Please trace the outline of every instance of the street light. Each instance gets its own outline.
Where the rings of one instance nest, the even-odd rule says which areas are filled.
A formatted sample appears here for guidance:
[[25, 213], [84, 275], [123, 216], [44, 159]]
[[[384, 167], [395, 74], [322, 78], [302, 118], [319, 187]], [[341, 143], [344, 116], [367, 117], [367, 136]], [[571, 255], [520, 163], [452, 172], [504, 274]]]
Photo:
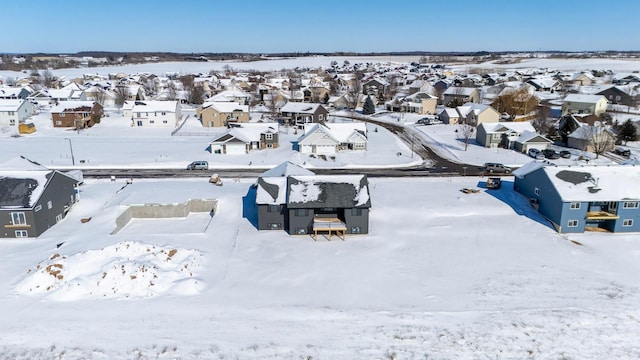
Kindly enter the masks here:
[[72, 165], [75, 166], [75, 161], [73, 151], [71, 140], [70, 138], [65, 138], [69, 143], [70, 150], [71, 154], [72, 161]]

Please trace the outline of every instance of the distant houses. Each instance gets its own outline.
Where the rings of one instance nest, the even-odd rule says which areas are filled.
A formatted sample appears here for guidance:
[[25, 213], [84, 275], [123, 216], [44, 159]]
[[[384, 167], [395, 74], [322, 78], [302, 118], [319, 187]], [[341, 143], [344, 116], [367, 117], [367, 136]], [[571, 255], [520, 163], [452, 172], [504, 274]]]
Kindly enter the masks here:
[[[181, 119], [182, 118], [180, 105], [178, 101], [137, 101], [133, 102], [133, 106], [127, 110], [130, 114], [133, 126], [140, 127], [176, 127]], [[125, 116], [128, 114], [125, 111]]]

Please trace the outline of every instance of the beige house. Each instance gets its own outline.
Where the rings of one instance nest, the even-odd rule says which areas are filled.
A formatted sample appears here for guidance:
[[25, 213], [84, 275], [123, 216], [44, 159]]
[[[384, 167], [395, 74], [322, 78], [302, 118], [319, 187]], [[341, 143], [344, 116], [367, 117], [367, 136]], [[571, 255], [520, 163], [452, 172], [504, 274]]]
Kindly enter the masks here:
[[213, 101], [211, 102], [206, 102], [201, 106], [196, 109], [196, 116], [202, 123], [202, 127], [226, 127], [230, 122], [243, 123], [249, 122], [250, 117], [248, 105], [240, 105], [236, 102], [225, 102]]
[[601, 95], [568, 94], [565, 98], [562, 105], [562, 115], [571, 114], [593, 114], [598, 116], [606, 111], [608, 101], [605, 96]]
[[460, 115], [460, 122], [468, 123], [473, 124], [476, 126], [485, 123], [495, 123], [499, 122], [500, 114], [492, 107], [488, 105], [475, 103], [465, 103], [465, 104], [456, 108], [457, 111]]

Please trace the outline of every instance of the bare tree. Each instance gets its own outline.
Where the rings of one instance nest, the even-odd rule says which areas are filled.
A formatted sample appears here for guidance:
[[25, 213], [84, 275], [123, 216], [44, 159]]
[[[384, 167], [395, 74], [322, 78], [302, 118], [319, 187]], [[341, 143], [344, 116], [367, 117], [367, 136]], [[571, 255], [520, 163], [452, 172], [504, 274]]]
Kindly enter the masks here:
[[465, 151], [467, 151], [469, 140], [474, 136], [476, 128], [477, 121], [471, 112], [465, 119], [463, 124], [460, 124], [459, 129], [459, 133], [463, 138], [465, 142]]
[[350, 84], [348, 85], [346, 95], [346, 100], [348, 108], [354, 111], [357, 106], [359, 98], [361, 92], [363, 71], [357, 71], [353, 73], [353, 78]]
[[596, 159], [602, 154], [607, 151], [612, 150], [614, 146], [615, 138], [609, 130], [600, 124], [595, 124], [592, 126], [585, 125], [585, 127], [588, 127], [589, 134], [589, 141], [593, 151], [596, 155]]
[[546, 106], [539, 106], [538, 108], [537, 115], [531, 123], [537, 133], [542, 134], [547, 134], [550, 126], [548, 120], [551, 111], [550, 107]]
[[104, 106], [105, 100], [106, 102], [107, 95], [106, 91], [101, 88], [98, 87], [94, 87], [95, 93], [94, 97], [94, 101], [100, 104], [100, 105]]
[[266, 104], [271, 116], [274, 119], [278, 118], [280, 111], [280, 109], [284, 102], [284, 97], [281, 95], [275, 90], [273, 91], [272, 91], [270, 95], [270, 99]]
[[186, 91], [188, 92], [187, 97], [188, 102], [192, 104], [196, 104], [199, 105], [203, 103], [204, 101], [204, 97], [205, 93], [204, 89], [202, 85], [193, 85]]
[[121, 86], [117, 86], [114, 92], [115, 96], [114, 102], [119, 111], [121, 110], [125, 102], [128, 100], [129, 96], [129, 91], [128, 87], [124, 85], [119, 85]]
[[194, 85], [194, 76], [192, 75], [183, 75], [179, 79], [183, 85], [183, 88], [186, 89], [192, 89]]
[[49, 88], [53, 87], [56, 79], [55, 77], [49, 69], [43, 71], [41, 76], [43, 85], [48, 88]]
[[177, 99], [177, 89], [175, 83], [172, 81], [171, 81], [167, 84], [167, 88], [166, 90], [167, 92], [166, 99], [170, 101], [173, 101]]
[[533, 95], [529, 94], [525, 87], [524, 88], [506, 92], [498, 97], [491, 105], [501, 113], [508, 113], [511, 119], [513, 119], [519, 115], [525, 115], [534, 111], [538, 106], [538, 99]]

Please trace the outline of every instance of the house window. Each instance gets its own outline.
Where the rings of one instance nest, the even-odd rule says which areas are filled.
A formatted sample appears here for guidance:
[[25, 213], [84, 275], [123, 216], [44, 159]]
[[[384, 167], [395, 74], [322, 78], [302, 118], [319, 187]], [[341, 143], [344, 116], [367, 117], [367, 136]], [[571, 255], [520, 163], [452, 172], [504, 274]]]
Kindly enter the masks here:
[[36, 206], [34, 210], [36, 212], [40, 211], [42, 207], [40, 204]]
[[154, 120], [150, 120], [149, 122], [150, 124], [154, 124], [156, 122]]
[[351, 211], [351, 215], [354, 216], [362, 216], [362, 209], [360, 208], [352, 208]]
[[52, 207], [52, 201], [48, 201], [47, 204], [48, 209], [51, 209]]
[[161, 115], [164, 116], [166, 115], [166, 112], [161, 112]]
[[575, 209], [580, 209], [580, 202], [573, 202], [571, 203], [570, 204], [570, 209], [574, 210]]
[[621, 226], [625, 227], [629, 227], [633, 226], [633, 219], [624, 219], [623, 221], [623, 225]]
[[265, 140], [273, 140], [273, 135], [272, 133], [269, 133], [265, 134]]
[[9, 122], [10, 126], [15, 126], [16, 121], [14, 120], [16, 119], [10, 119]]
[[271, 223], [267, 225], [270, 230], [280, 230], [281, 228], [281, 224], [279, 223]]
[[299, 228], [296, 228], [295, 233], [295, 234], [299, 235], [303, 235], [307, 233], [307, 229], [303, 227]]
[[26, 225], [26, 220], [25, 213], [23, 212], [12, 212], [11, 214], [12, 220], [12, 224], [15, 225]]
[[265, 147], [269, 148], [273, 148], [273, 144], [269, 143], [265, 145], [267, 146]]
[[355, 227], [351, 227], [351, 233], [354, 234], [360, 234], [361, 232], [361, 228], [358, 226], [353, 226]]
[[28, 237], [28, 231], [26, 230], [16, 230], [15, 233], [15, 237], [18, 238], [24, 238]]
[[356, 149], [360, 149], [358, 150], [364, 149], [366, 148], [366, 144], [362, 142], [357, 142], [353, 144], [353, 148]]
[[58, 214], [57, 216], [56, 214], [56, 223], [60, 222], [61, 221], [63, 217], [62, 214]]
[[571, 227], [577, 227], [579, 222], [577, 221], [579, 220], [568, 220], [568, 225], [566, 226]]
[[13, 111], [9, 111], [8, 114], [10, 116], [15, 115], [15, 112]]
[[536, 195], [540, 195], [540, 189], [537, 187], [535, 187], [534, 192]]
[[296, 209], [295, 212], [295, 216], [303, 217], [304, 216], [308, 216], [308, 209]]
[[319, 114], [318, 118], [320, 120], [318, 121], [323, 121], [324, 118], [323, 114]]
[[280, 212], [281, 208], [280, 209], [280, 205], [268, 205], [268, 212]]
[[626, 209], [637, 209], [639, 206], [640, 202], [636, 201], [627, 201], [623, 202], [623, 208]]
[[163, 120], [163, 124], [167, 124], [169, 122], [167, 120]]
[[140, 118], [141, 117], [141, 113], [139, 112], [137, 112], [137, 117]]
[[62, 122], [59, 120], [57, 120], [56, 123], [56, 125], [62, 125]]

